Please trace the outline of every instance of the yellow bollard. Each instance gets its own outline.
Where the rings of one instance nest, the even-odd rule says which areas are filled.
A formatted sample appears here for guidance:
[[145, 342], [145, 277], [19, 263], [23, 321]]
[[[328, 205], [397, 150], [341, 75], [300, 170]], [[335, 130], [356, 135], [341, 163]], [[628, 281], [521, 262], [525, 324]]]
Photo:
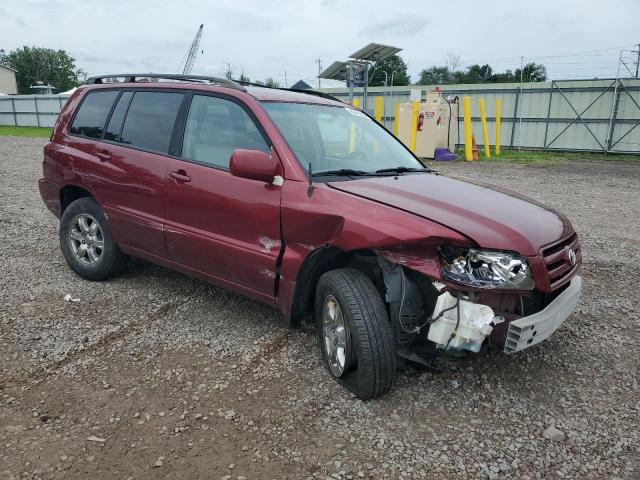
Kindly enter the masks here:
[[500, 114], [501, 116], [501, 99], [497, 97], [496, 102], [495, 125], [495, 148], [494, 146], [496, 156], [500, 156], [500, 137], [501, 119]]
[[400, 113], [400, 103], [396, 102], [395, 106], [394, 119], [393, 129], [393, 133], [397, 138], [398, 134], [399, 117]]
[[484, 99], [481, 98], [479, 101], [479, 105], [480, 111], [483, 140], [485, 155], [486, 158], [490, 158], [491, 154], [488, 133], [487, 127], [486, 116], [485, 104]]
[[418, 121], [420, 106], [420, 101], [414, 101], [412, 105], [412, 110], [410, 130], [410, 136], [409, 149], [414, 153], [416, 152], [417, 134]]
[[471, 112], [471, 101], [469, 96], [465, 96], [463, 100], [464, 129], [465, 147], [465, 157], [468, 162], [473, 160], [472, 133]]
[[[356, 126], [355, 122], [351, 121], [350, 127], [349, 148], [349, 153], [353, 153], [356, 149]], [[359, 99], [355, 98], [354, 98], [352, 102], [352, 103], [354, 107], [359, 108], [360, 104], [360, 103]]]
[[375, 99], [374, 118], [380, 123], [382, 123], [383, 100], [383, 97], [379, 96], [378, 95]]

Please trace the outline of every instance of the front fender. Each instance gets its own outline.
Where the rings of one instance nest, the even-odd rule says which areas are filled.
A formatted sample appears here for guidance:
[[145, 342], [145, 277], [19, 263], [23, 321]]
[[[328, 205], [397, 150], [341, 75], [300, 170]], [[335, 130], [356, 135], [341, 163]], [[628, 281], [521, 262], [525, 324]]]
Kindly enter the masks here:
[[300, 275], [302, 266], [320, 252], [331, 252], [339, 258], [338, 252], [344, 254], [364, 250], [372, 250], [393, 263], [399, 263], [432, 277], [439, 277], [437, 246], [442, 243], [449, 243], [472, 246], [472, 242], [466, 237], [444, 226], [401, 210], [348, 194], [321, 184], [316, 186], [312, 195], [308, 196], [306, 183], [289, 181], [283, 186], [282, 203], [282, 227], [285, 250], [282, 261], [277, 302], [289, 324], [292, 316], [294, 297], [298, 282], [307, 280]]

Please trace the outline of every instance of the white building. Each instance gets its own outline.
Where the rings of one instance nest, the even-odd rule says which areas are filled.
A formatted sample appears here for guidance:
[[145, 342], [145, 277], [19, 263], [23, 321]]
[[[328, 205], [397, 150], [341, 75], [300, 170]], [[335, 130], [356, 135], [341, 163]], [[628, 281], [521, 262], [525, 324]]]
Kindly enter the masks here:
[[4, 65], [0, 65], [0, 94], [7, 94], [9, 95], [18, 93], [17, 89], [16, 74], [17, 71], [9, 67]]

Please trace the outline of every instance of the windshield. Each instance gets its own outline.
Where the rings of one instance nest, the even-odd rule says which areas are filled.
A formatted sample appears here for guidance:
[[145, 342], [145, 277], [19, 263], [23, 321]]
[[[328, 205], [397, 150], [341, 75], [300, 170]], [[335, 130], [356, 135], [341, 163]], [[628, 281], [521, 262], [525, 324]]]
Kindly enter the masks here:
[[264, 107], [307, 172], [311, 163], [313, 175], [338, 170], [349, 170], [361, 172], [375, 172], [379, 170], [401, 167], [419, 169], [424, 168], [386, 129], [359, 111], [347, 106], [342, 107], [307, 104], [276, 102], [263, 102]]

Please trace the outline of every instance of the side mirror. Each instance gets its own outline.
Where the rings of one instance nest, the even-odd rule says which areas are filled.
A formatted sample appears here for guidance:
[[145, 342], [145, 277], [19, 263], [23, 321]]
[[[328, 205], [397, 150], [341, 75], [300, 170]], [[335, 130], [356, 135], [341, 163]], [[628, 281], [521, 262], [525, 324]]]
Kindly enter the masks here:
[[232, 152], [230, 159], [230, 173], [234, 176], [271, 183], [274, 181], [274, 177], [278, 174], [278, 165], [276, 160], [264, 152], [257, 150], [237, 149]]

